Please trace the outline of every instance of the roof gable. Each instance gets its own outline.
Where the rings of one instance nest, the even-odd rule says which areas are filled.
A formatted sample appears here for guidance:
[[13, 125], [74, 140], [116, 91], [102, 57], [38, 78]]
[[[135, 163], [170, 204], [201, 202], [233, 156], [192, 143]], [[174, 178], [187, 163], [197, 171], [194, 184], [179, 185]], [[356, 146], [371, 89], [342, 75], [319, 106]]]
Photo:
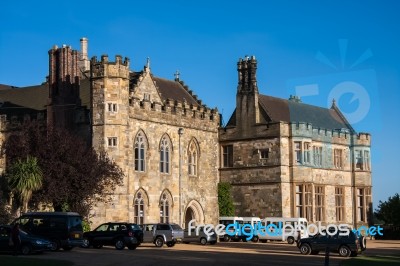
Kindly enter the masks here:
[[135, 85], [133, 89], [133, 97], [140, 99], [140, 100], [145, 99], [150, 101], [151, 102], [157, 102], [161, 103], [162, 101], [161, 97], [153, 79], [149, 71], [143, 71], [139, 76]]

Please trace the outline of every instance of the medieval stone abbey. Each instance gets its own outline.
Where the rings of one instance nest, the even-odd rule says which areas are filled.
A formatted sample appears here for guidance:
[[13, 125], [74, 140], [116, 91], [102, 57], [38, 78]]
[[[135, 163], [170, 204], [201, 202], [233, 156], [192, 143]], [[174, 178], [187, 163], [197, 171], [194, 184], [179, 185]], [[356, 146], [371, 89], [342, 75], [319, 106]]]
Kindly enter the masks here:
[[[333, 101], [331, 109], [304, 104], [296, 95], [287, 100], [259, 94], [256, 76], [257, 64], [255, 57], [240, 59], [237, 65], [238, 83], [236, 94], [236, 109], [225, 126], [221, 125], [217, 108], [208, 108], [177, 75], [173, 81], [153, 75], [149, 60], [143, 70], [137, 71], [130, 69], [130, 60], [121, 56], [110, 58], [106, 56], [88, 58], [87, 39], [82, 38], [80, 52], [68, 46], [54, 47], [49, 51], [49, 76], [47, 82], [40, 85], [23, 88], [0, 85], [0, 100], [3, 107], [16, 106], [21, 108], [0, 108], [0, 145], [4, 138], [7, 125], [13, 121], [29, 119], [46, 119], [47, 123], [63, 127], [73, 128], [97, 150], [106, 150], [110, 157], [122, 168], [125, 175], [123, 185], [113, 193], [111, 202], [99, 204], [91, 211], [94, 226], [106, 221], [126, 221], [138, 223], [163, 222], [174, 222], [184, 225], [194, 218], [199, 223], [217, 224], [218, 220], [218, 203], [217, 186], [219, 182], [228, 182], [233, 186], [232, 194], [237, 216], [266, 216], [304, 217], [313, 222], [332, 223], [367, 224], [370, 218], [371, 196], [370, 134], [356, 133]], [[3, 160], [0, 164], [0, 171], [4, 170]]]

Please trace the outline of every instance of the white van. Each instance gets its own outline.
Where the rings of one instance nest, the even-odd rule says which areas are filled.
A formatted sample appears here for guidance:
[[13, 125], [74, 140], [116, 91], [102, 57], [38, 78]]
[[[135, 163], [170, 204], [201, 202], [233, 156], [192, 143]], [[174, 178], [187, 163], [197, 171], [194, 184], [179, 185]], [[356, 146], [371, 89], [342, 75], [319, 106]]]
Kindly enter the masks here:
[[[219, 224], [221, 224], [225, 225], [225, 227], [229, 225], [230, 224], [234, 224], [236, 223], [240, 225], [243, 225], [243, 219], [242, 217], [230, 216], [221, 216], [223, 217], [219, 217]], [[231, 239], [234, 241], [240, 241], [241, 238], [242, 237], [237, 234], [236, 234], [233, 236], [227, 235], [229, 234], [225, 234], [223, 235], [219, 235], [220, 240], [226, 241], [230, 241]]]
[[[255, 228], [255, 224], [256, 225], [260, 223], [261, 223], [261, 219], [258, 217], [242, 217], [243, 219], [243, 224], [249, 224], [253, 227], [251, 228]], [[251, 240], [251, 241], [256, 242], [258, 242], [259, 238], [258, 235], [254, 234]], [[246, 238], [242, 238], [243, 241], [246, 241]]]
[[[290, 244], [292, 244], [300, 238], [304, 238], [308, 236], [307, 230], [308, 222], [306, 218], [296, 218], [274, 217], [270, 217], [262, 220], [261, 225], [268, 230], [263, 229], [259, 232], [258, 236], [260, 241], [265, 243], [268, 240], [275, 240], [286, 241]], [[285, 229], [283, 232], [283, 227]]]

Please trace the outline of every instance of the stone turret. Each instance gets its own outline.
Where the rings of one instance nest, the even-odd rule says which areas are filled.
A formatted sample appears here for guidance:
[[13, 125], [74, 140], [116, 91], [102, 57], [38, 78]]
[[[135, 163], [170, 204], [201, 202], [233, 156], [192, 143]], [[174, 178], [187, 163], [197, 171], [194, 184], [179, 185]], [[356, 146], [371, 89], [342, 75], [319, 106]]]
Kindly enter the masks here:
[[[93, 147], [100, 148], [107, 144], [108, 139], [103, 138], [117, 137], [126, 124], [129, 119], [128, 109], [129, 105], [129, 59], [125, 57], [124, 62], [121, 55], [117, 55], [114, 62], [109, 61], [108, 55], [102, 55], [99, 62], [96, 57], [92, 57], [90, 69], [91, 71], [91, 93], [92, 125]], [[122, 141], [119, 137], [118, 143], [114, 143], [117, 148]]]

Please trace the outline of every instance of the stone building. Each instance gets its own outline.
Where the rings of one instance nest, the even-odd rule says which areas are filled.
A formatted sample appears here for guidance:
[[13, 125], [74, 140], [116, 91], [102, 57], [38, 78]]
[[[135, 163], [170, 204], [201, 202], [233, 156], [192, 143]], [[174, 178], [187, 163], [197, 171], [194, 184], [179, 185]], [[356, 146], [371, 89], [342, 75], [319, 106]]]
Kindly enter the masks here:
[[257, 61], [254, 57], [239, 60], [237, 65], [238, 75], [238, 84], [236, 98], [236, 108], [226, 126], [219, 129], [220, 152], [221, 156], [220, 175], [221, 182], [229, 182], [233, 187], [233, 193], [236, 215], [267, 217], [271, 216], [296, 217], [304, 217], [313, 222], [319, 221], [323, 224], [347, 223], [356, 226], [369, 223], [371, 212], [371, 194], [370, 135], [366, 133], [356, 133], [333, 101], [331, 109], [304, 104], [296, 95], [287, 100], [259, 94], [256, 77]]
[[47, 82], [39, 86], [15, 89], [4, 85], [0, 91], [1, 100], [11, 106], [19, 106], [20, 114], [8, 109], [0, 109], [0, 114], [5, 114], [9, 124], [14, 119], [18, 121], [25, 119], [42, 119], [50, 125], [72, 129], [83, 137], [97, 150], [105, 150], [114, 161], [123, 169], [124, 175], [123, 185], [115, 190], [110, 203], [100, 203], [92, 210], [91, 219], [94, 226], [107, 221], [126, 221], [138, 223], [163, 222], [173, 222], [184, 225], [194, 218], [199, 223], [216, 223], [218, 218], [217, 184], [219, 180], [218, 165], [218, 130], [220, 119], [217, 109], [209, 109], [176, 75], [175, 80], [168, 80], [154, 76], [151, 72], [149, 59], [143, 70], [135, 72], [130, 69], [129, 59], [116, 56], [114, 61], [103, 55], [99, 61], [94, 56], [89, 62], [87, 48], [89, 43], [84, 37], [81, 41], [81, 52], [74, 50], [69, 46], [53, 47], [49, 52], [49, 76]]

